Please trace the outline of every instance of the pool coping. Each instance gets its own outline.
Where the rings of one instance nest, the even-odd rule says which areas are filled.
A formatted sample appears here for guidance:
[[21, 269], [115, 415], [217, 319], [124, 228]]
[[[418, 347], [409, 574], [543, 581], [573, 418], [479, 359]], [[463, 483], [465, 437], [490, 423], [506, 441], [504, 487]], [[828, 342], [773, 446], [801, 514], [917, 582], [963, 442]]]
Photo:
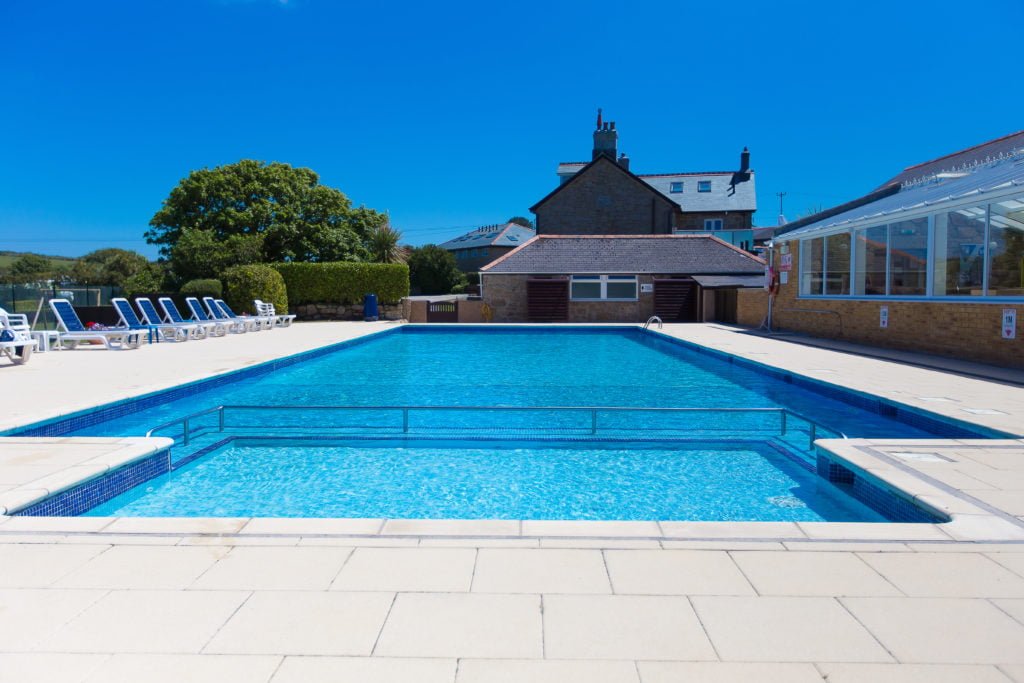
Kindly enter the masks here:
[[[951, 521], [937, 524], [887, 522], [762, 522], [644, 521], [400, 519], [316, 518], [45, 517], [11, 516], [39, 501], [88, 482], [114, 470], [170, 450], [173, 440], [160, 437], [68, 437], [62, 438], [0, 437], [0, 444], [18, 442], [64, 449], [80, 444], [109, 444], [112, 450], [0, 494], [0, 541], [17, 539], [25, 535], [71, 535], [99, 533], [116, 536], [189, 536], [246, 539], [292, 538], [349, 539], [354, 541], [411, 539], [511, 541], [520, 540], [560, 540], [580, 542], [650, 542], [663, 543], [704, 541], [727, 542], [949, 542], [1024, 543], [1024, 522], [944, 484], [885, 454], [885, 449], [905, 449], [930, 443], [949, 445], [949, 440], [915, 440], [821, 439], [814, 443], [819, 452], [863, 475], [880, 481], [923, 507], [951, 517]], [[962, 446], [1024, 448], [1024, 441], [993, 441], [960, 442]]]

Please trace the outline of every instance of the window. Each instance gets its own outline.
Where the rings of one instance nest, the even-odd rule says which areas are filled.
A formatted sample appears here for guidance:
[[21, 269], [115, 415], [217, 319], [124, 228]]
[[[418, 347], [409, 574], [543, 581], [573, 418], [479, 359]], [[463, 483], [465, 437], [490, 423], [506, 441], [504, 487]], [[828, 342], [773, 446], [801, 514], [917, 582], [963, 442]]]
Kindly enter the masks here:
[[698, 187], [697, 189], [699, 193], [706, 193], [711, 192], [711, 181], [707, 180], [698, 181]]
[[990, 225], [988, 241], [989, 248], [986, 257], [989, 270], [987, 295], [992, 296], [1024, 296], [1024, 195], [990, 204]]
[[704, 229], [708, 231], [723, 230], [723, 219], [704, 219]]
[[825, 238], [825, 295], [850, 295], [850, 267], [851, 263], [850, 242], [850, 233], [842, 233], [830, 235]]
[[824, 270], [824, 237], [801, 241], [800, 268], [801, 273], [800, 290], [800, 295], [819, 295], [823, 294]]
[[884, 296], [886, 292], [886, 284], [888, 241], [888, 227], [883, 225], [856, 231], [855, 249], [856, 253], [856, 271], [854, 279], [854, 294], [866, 296]]
[[935, 216], [934, 256], [933, 261], [934, 296], [981, 296], [983, 292], [984, 251], [987, 206], [976, 206], [940, 213]]
[[670, 182], [670, 193], [682, 193], [684, 185], [683, 182]]
[[927, 267], [928, 225], [927, 217], [890, 224], [889, 285], [889, 294], [893, 296], [921, 296], [926, 295]]
[[630, 275], [573, 275], [571, 279], [571, 299], [579, 301], [596, 300], [637, 300], [637, 277]]

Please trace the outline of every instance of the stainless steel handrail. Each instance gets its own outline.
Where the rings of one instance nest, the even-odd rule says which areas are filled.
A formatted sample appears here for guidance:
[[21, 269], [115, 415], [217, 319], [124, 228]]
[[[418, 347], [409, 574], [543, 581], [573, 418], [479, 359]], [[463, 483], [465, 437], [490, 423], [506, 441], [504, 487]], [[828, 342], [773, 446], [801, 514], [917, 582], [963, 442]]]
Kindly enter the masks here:
[[662, 319], [658, 316], [654, 315], [649, 318], [644, 325], [643, 329], [648, 329], [652, 322], [657, 321], [658, 325], [658, 329], [662, 329], [663, 325]]
[[591, 416], [590, 434], [595, 436], [598, 431], [598, 414], [602, 412], [619, 413], [633, 412], [674, 413], [769, 413], [780, 415], [782, 436], [787, 433], [789, 415], [809, 424], [809, 450], [813, 448], [819, 428], [837, 433], [842, 438], [848, 438], [841, 431], [828, 429], [814, 420], [787, 408], [775, 407], [753, 408], [705, 407], [643, 407], [621, 406], [419, 406], [388, 405], [367, 406], [221, 405], [191, 414], [162, 424], [149, 430], [146, 434], [147, 438], [159, 431], [181, 424], [183, 428], [183, 444], [190, 445], [192, 435], [191, 422], [200, 417], [218, 412], [218, 431], [223, 432], [226, 427], [225, 412], [229, 410], [240, 411], [270, 410], [281, 411], [402, 411], [402, 434], [410, 433], [409, 414], [415, 411], [458, 411], [537, 412], [541, 411], [558, 412], [589, 412]]

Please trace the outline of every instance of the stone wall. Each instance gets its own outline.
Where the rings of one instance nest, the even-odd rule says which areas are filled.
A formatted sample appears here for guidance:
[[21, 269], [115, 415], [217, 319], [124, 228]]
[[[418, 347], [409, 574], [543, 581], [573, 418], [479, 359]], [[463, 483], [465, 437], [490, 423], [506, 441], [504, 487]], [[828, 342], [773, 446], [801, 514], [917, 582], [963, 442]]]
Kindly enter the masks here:
[[528, 317], [527, 304], [527, 275], [505, 275], [481, 273], [482, 294], [483, 302], [490, 307], [492, 314], [492, 321], [497, 323], [526, 322]]
[[[796, 243], [790, 243], [793, 264], [788, 283], [782, 286], [774, 304], [773, 326], [777, 329], [889, 348], [914, 351], [1024, 369], [1024, 303], [965, 303], [942, 301], [897, 301], [885, 300], [801, 299], [797, 298], [799, 264]], [[741, 325], [754, 327], [760, 324], [766, 314], [767, 298], [763, 290], [745, 290], [739, 295], [738, 320]], [[1002, 309], [1017, 309], [1016, 339], [1008, 340], [1001, 338]], [[879, 324], [881, 306], [888, 306], [888, 327], [883, 329]], [[776, 264], [780, 258], [776, 251]]]
[[[364, 318], [362, 304], [310, 303], [294, 306], [290, 312], [295, 314], [298, 321], [321, 320], [360, 320]], [[378, 304], [378, 315], [380, 320], [400, 320], [404, 318], [402, 304]]]
[[581, 176], [575, 178], [547, 201], [537, 207], [537, 234], [671, 234], [676, 205], [671, 201], [620, 170], [613, 161], [594, 165]]

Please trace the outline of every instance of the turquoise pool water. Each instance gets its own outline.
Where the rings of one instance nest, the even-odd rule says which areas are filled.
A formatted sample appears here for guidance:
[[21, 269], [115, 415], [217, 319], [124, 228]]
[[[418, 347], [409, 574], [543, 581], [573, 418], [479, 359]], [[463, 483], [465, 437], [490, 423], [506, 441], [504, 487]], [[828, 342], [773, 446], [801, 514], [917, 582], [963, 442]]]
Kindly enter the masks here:
[[242, 442], [210, 453], [173, 472], [154, 479], [91, 510], [89, 516], [231, 516], [509, 519], [780, 521], [885, 521], [884, 517], [774, 449], [757, 444], [581, 443], [436, 441], [334, 442], [325, 445]]
[[[171, 452], [177, 468], [94, 508], [89, 514], [150, 516], [411, 517], [536, 519], [648, 519], [884, 521], [887, 505], [866, 506], [816, 474], [811, 438], [832, 436], [906, 438], [946, 436], [944, 424], [893, 411], [869, 410], [746, 365], [736, 364], [635, 328], [405, 327], [285, 367], [196, 391], [70, 432], [75, 435], [142, 435], [157, 426], [216, 406], [241, 406], [191, 420], [192, 440], [185, 446], [181, 422], [156, 432], [179, 440]], [[706, 412], [497, 410], [493, 407], [560, 407], [703, 408]], [[361, 438], [351, 443], [304, 441], [259, 443], [259, 438]], [[376, 406], [464, 407], [458, 410], [379, 410]], [[356, 406], [361, 410], [323, 411], [314, 406]], [[763, 410], [759, 412], [715, 412], [716, 408]]]

